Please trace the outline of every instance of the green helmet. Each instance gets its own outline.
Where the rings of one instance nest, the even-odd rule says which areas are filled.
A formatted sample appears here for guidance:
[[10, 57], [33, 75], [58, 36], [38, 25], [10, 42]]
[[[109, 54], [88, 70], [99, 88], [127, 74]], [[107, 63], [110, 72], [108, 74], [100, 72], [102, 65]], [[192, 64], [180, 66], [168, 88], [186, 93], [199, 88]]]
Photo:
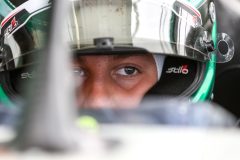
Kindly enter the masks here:
[[[141, 52], [157, 55], [162, 55], [164, 58], [164, 63], [161, 69], [161, 76], [158, 81], [149, 91], [146, 95], [163, 95], [191, 97], [192, 101], [199, 101], [209, 99], [212, 93], [212, 89], [215, 75], [215, 64], [218, 62], [222, 63], [231, 60], [234, 52], [234, 48], [231, 39], [225, 34], [217, 34], [217, 28], [215, 6], [213, 0], [192, 0], [118, 0], [114, 1], [110, 0], [70, 0], [70, 13], [66, 13], [69, 17], [66, 24], [58, 23], [66, 27], [66, 39], [72, 50], [73, 55], [76, 56], [95, 54], [120, 54]], [[36, 53], [43, 48], [49, 22], [49, 8], [51, 8], [51, 1], [47, 0], [37, 1], [29, 0], [21, 4], [13, 4], [8, 1], [1, 2], [0, 7], [5, 6], [0, 12], [2, 17], [1, 28], [1, 51], [0, 56], [1, 60], [0, 64], [1, 78], [1, 99], [12, 99], [22, 93], [21, 86], [18, 84], [26, 82], [37, 74], [37, 72], [28, 67], [36, 61]], [[224, 52], [218, 49], [218, 45], [224, 43], [228, 45], [227, 51]], [[4, 12], [11, 10], [8, 14]]]

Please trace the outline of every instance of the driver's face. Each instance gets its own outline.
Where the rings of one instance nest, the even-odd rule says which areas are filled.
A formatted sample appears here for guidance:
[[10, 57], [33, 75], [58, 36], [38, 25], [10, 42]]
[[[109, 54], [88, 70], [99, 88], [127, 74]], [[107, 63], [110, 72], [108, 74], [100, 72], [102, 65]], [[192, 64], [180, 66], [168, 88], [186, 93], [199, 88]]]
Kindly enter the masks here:
[[157, 71], [154, 59], [151, 54], [140, 54], [138, 55], [103, 55], [85, 56], [81, 56], [74, 60], [74, 70], [76, 79], [80, 82], [81, 80], [81, 85], [78, 85], [76, 90], [77, 94], [77, 102], [78, 106], [85, 107], [93, 108], [114, 107], [133, 107], [138, 105], [144, 95], [157, 81]]

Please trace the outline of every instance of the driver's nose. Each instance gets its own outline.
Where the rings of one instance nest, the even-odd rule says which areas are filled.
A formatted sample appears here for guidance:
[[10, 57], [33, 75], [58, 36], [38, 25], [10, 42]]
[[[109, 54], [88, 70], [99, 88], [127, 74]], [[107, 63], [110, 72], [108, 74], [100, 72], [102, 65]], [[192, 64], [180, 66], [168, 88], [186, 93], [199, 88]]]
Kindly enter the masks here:
[[80, 96], [82, 96], [82, 97], [79, 103], [80, 106], [86, 108], [100, 108], [113, 107], [114, 103], [113, 102], [111, 91], [110, 92], [111, 88], [105, 81], [100, 80], [102, 81], [95, 81], [89, 82], [83, 85], [82, 87]]

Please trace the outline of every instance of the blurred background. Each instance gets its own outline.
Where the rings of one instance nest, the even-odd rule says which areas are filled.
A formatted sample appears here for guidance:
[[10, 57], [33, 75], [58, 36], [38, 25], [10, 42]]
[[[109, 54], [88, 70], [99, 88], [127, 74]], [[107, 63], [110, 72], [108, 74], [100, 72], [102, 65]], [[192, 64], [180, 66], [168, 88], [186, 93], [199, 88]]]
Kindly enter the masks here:
[[[218, 32], [228, 33], [234, 42], [235, 48], [235, 56], [229, 63], [217, 64], [217, 71], [213, 97], [215, 103], [209, 102], [192, 103], [187, 99], [177, 99], [169, 97], [145, 99], [138, 108], [126, 110], [124, 109], [78, 109], [74, 108], [73, 97], [71, 87], [73, 86], [68, 86], [68, 76], [66, 79], [50, 78], [43, 79], [55, 84], [53, 88], [45, 83], [39, 81], [30, 85], [42, 88], [38, 90], [39, 96], [31, 98], [26, 102], [19, 101], [19, 108], [11, 107], [16, 104], [8, 104], [10, 108], [0, 107], [0, 159], [22, 160], [35, 159], [85, 159], [89, 160], [94, 159], [154, 159], [158, 158], [166, 159], [203, 160], [239, 160], [240, 134], [238, 127], [238, 120], [240, 116], [240, 111], [238, 97], [240, 74], [239, 38], [240, 12], [240, 0], [216, 0], [215, 3], [217, 8]], [[53, 21], [52, 28], [56, 28], [49, 38], [46, 49], [46, 53], [52, 53], [57, 48], [61, 48], [57, 53], [64, 52], [65, 47], [60, 39], [55, 37], [61, 36], [61, 27], [58, 28], [56, 21], [61, 21], [61, 15]], [[41, 60], [46, 62], [41, 69], [44, 72], [49, 62], [57, 62], [51, 65], [56, 73], [68, 73], [67, 69], [60, 67], [64, 65], [67, 57], [63, 56], [57, 60], [51, 56]], [[8, 8], [2, 0], [0, 2], [0, 9], [8, 12]], [[60, 13], [64, 3], [59, 6], [57, 4], [55, 10], [58, 10], [52, 14]], [[23, 2], [15, 0], [10, 2], [17, 6]], [[59, 88], [61, 88], [68, 95], [63, 97]], [[56, 81], [61, 82], [67, 86], [57, 85]], [[49, 73], [42, 72], [44, 76], [48, 77]], [[27, 96], [31, 97], [31, 91], [29, 91]], [[0, 99], [5, 100], [3, 94]], [[4, 17], [0, 17], [1, 22]]]

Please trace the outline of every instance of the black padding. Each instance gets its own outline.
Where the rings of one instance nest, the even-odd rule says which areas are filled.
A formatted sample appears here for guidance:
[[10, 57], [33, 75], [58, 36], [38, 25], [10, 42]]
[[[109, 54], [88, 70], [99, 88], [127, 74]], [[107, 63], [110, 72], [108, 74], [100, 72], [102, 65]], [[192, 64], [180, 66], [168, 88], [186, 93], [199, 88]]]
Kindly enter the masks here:
[[2, 86], [4, 91], [11, 100], [12, 98], [12, 100], [16, 98], [17, 96], [15, 89], [14, 90], [11, 84], [11, 82], [9, 78], [9, 72], [7, 71], [2, 71], [0, 74], [0, 80], [1, 86]]
[[235, 5], [231, 5], [228, 1], [224, 0], [216, 0], [215, 2], [216, 6], [218, 26], [218, 32], [222, 33], [226, 33], [233, 39], [235, 49], [235, 53], [233, 58], [230, 62], [222, 64], [217, 64], [217, 69], [215, 85], [214, 90], [214, 101], [225, 108], [230, 111], [238, 117], [240, 118], [240, 97], [239, 93], [240, 85], [240, 47], [239, 49], [240, 44], [240, 40], [239, 36], [240, 32], [240, 17], [238, 4], [240, 6], [240, 0], [232, 0]]
[[195, 61], [187, 59], [185, 59], [177, 57], [167, 57], [165, 60], [162, 75], [159, 81], [148, 93], [148, 95], [165, 95], [176, 96], [180, 95], [184, 93], [188, 90], [192, 92], [194, 92], [194, 86], [196, 86], [199, 81], [201, 73], [199, 69], [199, 63]]
[[236, 66], [234, 66], [226, 70], [221, 74], [217, 76], [217, 80], [215, 84], [214, 91], [214, 101], [221, 105], [228, 110], [234, 114], [235, 116], [240, 117], [240, 93], [239, 95], [240, 89], [240, 65]]
[[9, 72], [9, 79], [12, 87], [15, 91], [15, 92], [21, 96], [23, 95], [24, 89], [23, 87], [28, 83], [29, 83], [31, 79], [35, 77], [36, 72], [31, 69], [31, 67], [20, 67], [22, 68], [18, 68]]

